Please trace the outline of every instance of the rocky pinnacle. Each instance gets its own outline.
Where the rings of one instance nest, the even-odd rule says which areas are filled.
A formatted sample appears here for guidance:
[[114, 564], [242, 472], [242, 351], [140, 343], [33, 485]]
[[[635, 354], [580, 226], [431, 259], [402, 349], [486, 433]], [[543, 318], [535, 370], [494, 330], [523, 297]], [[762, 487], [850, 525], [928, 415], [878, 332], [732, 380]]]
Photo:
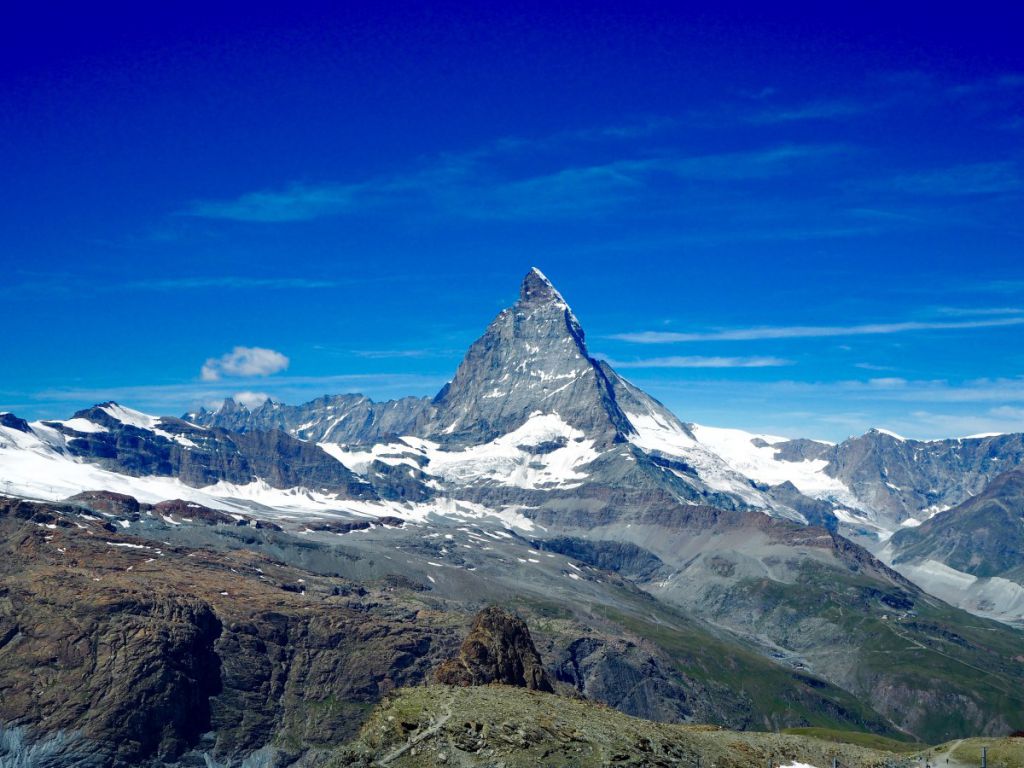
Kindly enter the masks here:
[[480, 443], [515, 430], [535, 414], [557, 414], [563, 421], [601, 443], [611, 443], [633, 429], [616, 401], [614, 388], [605, 369], [587, 351], [583, 330], [564, 298], [536, 267], [524, 277], [517, 303], [500, 313], [468, 351], [451, 382], [436, 397], [435, 437], [449, 443]]

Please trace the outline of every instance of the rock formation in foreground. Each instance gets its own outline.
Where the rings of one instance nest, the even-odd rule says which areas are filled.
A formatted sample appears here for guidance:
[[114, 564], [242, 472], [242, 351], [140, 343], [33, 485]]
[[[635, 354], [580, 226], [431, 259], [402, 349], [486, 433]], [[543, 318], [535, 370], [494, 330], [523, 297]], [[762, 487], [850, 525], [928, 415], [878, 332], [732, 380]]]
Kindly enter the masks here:
[[445, 662], [438, 668], [435, 676], [439, 683], [464, 687], [497, 683], [553, 693], [554, 688], [543, 666], [526, 624], [523, 620], [492, 605], [476, 615], [471, 628], [456, 657]]

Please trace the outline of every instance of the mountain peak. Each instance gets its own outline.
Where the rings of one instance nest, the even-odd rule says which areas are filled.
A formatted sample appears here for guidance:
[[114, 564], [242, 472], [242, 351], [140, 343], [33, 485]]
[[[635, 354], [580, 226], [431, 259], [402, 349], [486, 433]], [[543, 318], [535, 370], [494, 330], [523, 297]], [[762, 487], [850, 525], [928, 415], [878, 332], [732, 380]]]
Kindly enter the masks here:
[[544, 304], [557, 303], [568, 309], [567, 303], [548, 278], [538, 268], [533, 267], [524, 278], [521, 286], [519, 304]]
[[553, 413], [572, 430], [580, 430], [603, 445], [616, 440], [633, 429], [615, 401], [615, 394], [608, 373], [587, 352], [582, 328], [562, 296], [539, 269], [533, 268], [526, 274], [516, 306], [502, 311], [468, 351], [452, 380], [434, 399], [435, 415], [433, 437], [449, 443], [478, 444], [512, 432], [535, 417]]

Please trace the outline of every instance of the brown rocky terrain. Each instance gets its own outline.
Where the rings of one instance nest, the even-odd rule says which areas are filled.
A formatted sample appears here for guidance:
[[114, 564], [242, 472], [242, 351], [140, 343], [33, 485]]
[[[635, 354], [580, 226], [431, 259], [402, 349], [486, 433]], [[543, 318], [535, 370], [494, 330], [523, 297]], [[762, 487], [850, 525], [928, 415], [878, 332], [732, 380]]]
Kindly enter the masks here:
[[412, 593], [382, 585], [366, 589], [341, 580], [312, 576], [246, 551], [219, 553], [158, 545], [151, 541], [111, 533], [99, 523], [76, 523], [39, 505], [0, 499], [0, 724], [38, 735], [68, 734], [65, 764], [124, 765], [173, 760], [199, 748], [223, 756], [246, 755], [271, 743], [296, 755], [319, 744], [336, 744], [353, 735], [369, 708], [389, 689], [422, 681], [431, 667], [455, 646], [460, 617], [434, 611], [412, 599]]
[[496, 683], [553, 693], [554, 687], [545, 670], [525, 622], [496, 606], [489, 606], [475, 617], [471, 630], [462, 644], [456, 657], [447, 661], [436, 671], [435, 678], [440, 684], [466, 686]]
[[[504, 680], [544, 690], [554, 686], [641, 715], [667, 721], [708, 720], [737, 727], [851, 723], [871, 730], [888, 731], [880, 716], [824, 682], [778, 667], [659, 607], [658, 612], [672, 623], [670, 644], [644, 636], [589, 605], [580, 613], [527, 592], [514, 572], [516, 589], [473, 599], [448, 596], [408, 564], [387, 558], [379, 570], [337, 540], [341, 530], [296, 534], [240, 520], [206, 519], [185, 502], [151, 506], [117, 494], [94, 493], [65, 504], [41, 504], [0, 497], [0, 759], [5, 743], [16, 743], [15, 759], [34, 749], [57, 757], [27, 765], [109, 766], [162, 764], [233, 765], [255, 753], [284, 762], [335, 748], [354, 735], [374, 704], [394, 688], [424, 683], [446, 658], [471, 680]], [[609, 571], [577, 569], [582, 587], [626, 610], [653, 616], [652, 600]], [[361, 545], [372, 535], [405, 542], [411, 557], [423, 533], [379, 518], [374, 532], [355, 525]], [[532, 624], [491, 610], [470, 627], [470, 617], [484, 599], [511, 606]], [[283, 562], [293, 557], [322, 564], [314, 571]], [[475, 592], [488, 582], [467, 571]], [[378, 545], [370, 545], [366, 558], [383, 559]], [[755, 686], [740, 691], [732, 682], [741, 677]], [[550, 667], [544, 669], [534, 638]], [[347, 578], [332, 571], [352, 567]], [[430, 544], [423, 557], [437, 557]], [[327, 551], [337, 559], [317, 561]]]

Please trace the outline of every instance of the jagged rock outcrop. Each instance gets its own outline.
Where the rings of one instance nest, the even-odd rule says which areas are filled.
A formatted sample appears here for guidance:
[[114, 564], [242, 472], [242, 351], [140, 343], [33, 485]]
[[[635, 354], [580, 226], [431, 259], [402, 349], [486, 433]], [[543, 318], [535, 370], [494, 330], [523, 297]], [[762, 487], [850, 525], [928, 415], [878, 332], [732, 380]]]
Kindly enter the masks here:
[[30, 426], [26, 420], [18, 417], [12, 413], [8, 412], [0, 413], [0, 425], [20, 432], [27, 433], [30, 431]]
[[480, 612], [475, 618], [471, 628], [456, 657], [443, 663], [434, 676], [437, 682], [449, 685], [465, 686], [497, 683], [553, 693], [554, 688], [531, 638], [528, 627], [523, 620], [492, 605]]
[[215, 412], [204, 409], [183, 415], [189, 421], [206, 427], [217, 427], [237, 432], [283, 430], [301, 439], [313, 442], [332, 442], [353, 445], [373, 444], [405, 435], [420, 435], [432, 411], [430, 398], [407, 397], [388, 401], [376, 402], [361, 394], [324, 395], [301, 405], [286, 405], [269, 399], [252, 409], [229, 398]]

